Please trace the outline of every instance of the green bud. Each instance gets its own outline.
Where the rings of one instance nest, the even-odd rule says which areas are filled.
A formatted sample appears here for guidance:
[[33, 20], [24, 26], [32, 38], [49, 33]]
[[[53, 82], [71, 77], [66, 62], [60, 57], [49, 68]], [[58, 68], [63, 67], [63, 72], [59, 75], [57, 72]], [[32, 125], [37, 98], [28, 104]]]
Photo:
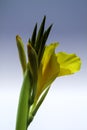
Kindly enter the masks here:
[[23, 73], [24, 75], [24, 71], [25, 73], [27, 63], [26, 62], [26, 57], [25, 53], [24, 46], [23, 42], [20, 36], [18, 35], [17, 34], [16, 39], [18, 49], [20, 62], [22, 67]]
[[27, 45], [28, 57], [29, 63], [31, 74], [32, 74], [34, 79], [36, 79], [37, 75], [38, 64], [37, 55], [33, 47], [29, 44]]
[[28, 54], [29, 65], [29, 69], [31, 74], [31, 103], [33, 103], [36, 91], [37, 84], [38, 70], [38, 60], [37, 55], [34, 49], [31, 45], [32, 44], [28, 44], [27, 46]]
[[39, 29], [36, 41], [35, 45], [36, 43], [35, 49], [37, 53], [37, 55], [40, 47], [41, 40], [44, 32], [45, 25], [46, 17], [45, 15], [40, 26], [40, 29]]

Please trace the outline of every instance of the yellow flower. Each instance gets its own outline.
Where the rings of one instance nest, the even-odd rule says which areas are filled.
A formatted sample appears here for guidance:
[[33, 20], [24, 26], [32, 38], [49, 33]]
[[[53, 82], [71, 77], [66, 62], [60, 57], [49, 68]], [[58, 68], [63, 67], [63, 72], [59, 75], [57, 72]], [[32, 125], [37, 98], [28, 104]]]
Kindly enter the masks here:
[[54, 80], [58, 77], [75, 73], [75, 72], [79, 71], [81, 65], [81, 61], [79, 57], [78, 57], [74, 54], [68, 54], [64, 52], [60, 52], [56, 54], [55, 51], [56, 47], [60, 44], [58, 43], [51, 43], [50, 45], [46, 46], [46, 42], [52, 27], [52, 23], [45, 31], [45, 25], [46, 17], [45, 15], [43, 19], [37, 34], [37, 22], [36, 24], [33, 31], [32, 36], [28, 41], [27, 47], [28, 61], [27, 60], [23, 42], [20, 36], [18, 34], [16, 37], [17, 44], [19, 55], [19, 57], [21, 64], [23, 72], [23, 82], [20, 94], [19, 101], [18, 109], [16, 126], [16, 130], [22, 129], [20, 130], [26, 130], [32, 121], [35, 115], [46, 96], [49, 90], [50, 86]]
[[38, 72], [38, 75], [37, 88], [35, 100], [37, 100], [40, 96], [43, 91], [58, 77], [61, 76], [72, 74], [78, 71], [79, 71], [81, 65], [81, 61], [79, 57], [78, 57], [74, 54], [68, 54], [64, 52], [60, 52], [57, 54], [55, 54], [55, 48], [60, 44], [56, 43], [53, 43], [45, 47], [45, 49], [40, 65]]

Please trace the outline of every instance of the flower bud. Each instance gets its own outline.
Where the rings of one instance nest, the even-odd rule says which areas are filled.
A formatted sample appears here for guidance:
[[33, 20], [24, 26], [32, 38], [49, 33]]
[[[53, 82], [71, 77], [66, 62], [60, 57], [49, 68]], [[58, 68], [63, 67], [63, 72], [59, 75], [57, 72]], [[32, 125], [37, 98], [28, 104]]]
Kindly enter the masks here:
[[33, 47], [29, 44], [27, 46], [28, 53], [28, 57], [29, 63], [30, 71], [34, 79], [38, 78], [37, 77], [38, 64], [37, 55]]
[[20, 60], [23, 72], [23, 75], [26, 69], [26, 63], [27, 65], [26, 60], [26, 55], [25, 54], [23, 42], [20, 36], [18, 35], [17, 34], [16, 39], [18, 49], [19, 55]]
[[31, 75], [31, 105], [33, 103], [36, 92], [37, 83], [38, 71], [38, 62], [37, 55], [34, 49], [31, 45], [32, 44], [29, 44], [27, 45], [28, 53], [29, 67], [29, 68]]

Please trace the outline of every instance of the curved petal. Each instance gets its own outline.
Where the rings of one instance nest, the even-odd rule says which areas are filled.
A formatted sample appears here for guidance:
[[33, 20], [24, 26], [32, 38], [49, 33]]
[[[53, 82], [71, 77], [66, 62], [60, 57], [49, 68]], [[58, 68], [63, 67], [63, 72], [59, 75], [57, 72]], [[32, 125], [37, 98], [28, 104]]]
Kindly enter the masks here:
[[56, 56], [54, 52], [50, 59], [48, 64], [47, 65], [45, 70], [44, 73], [42, 71], [42, 75], [43, 89], [47, 88], [45, 87], [49, 85], [53, 82], [53, 79], [54, 81], [56, 77], [57, 77], [60, 70], [60, 67], [57, 61], [57, 57]]
[[60, 69], [59, 65], [57, 61], [57, 58], [55, 53], [55, 49], [57, 45], [57, 43], [53, 44], [50, 44], [50, 45], [46, 47], [42, 60], [39, 70], [38, 75], [37, 90], [36, 95], [36, 99], [38, 99], [40, 95], [45, 89], [46, 87], [47, 89], [47, 86], [51, 84], [55, 79], [58, 75]]
[[67, 74], [72, 74], [80, 70], [81, 62], [80, 58], [75, 55], [77, 54], [68, 54], [64, 52], [60, 52], [55, 56], [57, 56], [57, 60], [60, 65], [60, 71], [58, 75], [58, 76], [69, 75]]
[[50, 45], [46, 46], [42, 59], [41, 64], [43, 65], [42, 72], [44, 73], [45, 70], [47, 65], [49, 62], [51, 57], [55, 51], [55, 48], [60, 44], [58, 43], [51, 43]]

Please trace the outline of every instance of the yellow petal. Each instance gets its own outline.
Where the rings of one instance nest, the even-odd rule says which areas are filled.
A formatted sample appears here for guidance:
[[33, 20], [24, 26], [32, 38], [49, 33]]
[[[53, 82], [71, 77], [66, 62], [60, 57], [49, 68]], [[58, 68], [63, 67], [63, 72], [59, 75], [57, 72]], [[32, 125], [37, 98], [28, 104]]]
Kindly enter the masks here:
[[42, 71], [42, 79], [43, 77], [42, 81], [43, 85], [43, 89], [47, 88], [45, 87], [51, 84], [56, 77], [57, 77], [60, 70], [60, 67], [57, 61], [57, 56], [56, 58], [55, 52], [51, 57], [48, 64], [47, 65], [45, 70], [44, 73]]
[[67, 74], [72, 74], [80, 70], [81, 62], [80, 58], [75, 55], [77, 54], [68, 54], [64, 52], [59, 52], [57, 55], [57, 60], [60, 65], [60, 71], [58, 76], [69, 75]]
[[50, 45], [46, 46], [42, 59], [41, 64], [43, 65], [42, 72], [44, 73], [45, 70], [47, 65], [49, 62], [51, 57], [55, 51], [55, 48], [60, 44], [58, 43], [51, 43]]
[[55, 79], [58, 75], [60, 69], [59, 65], [57, 61], [57, 58], [55, 53], [55, 49], [57, 45], [57, 43], [53, 44], [50, 44], [50, 45], [46, 47], [43, 57], [41, 63], [38, 74], [38, 79], [37, 86], [36, 99], [38, 99], [40, 95], [53, 81], [54, 79], [55, 81]]

